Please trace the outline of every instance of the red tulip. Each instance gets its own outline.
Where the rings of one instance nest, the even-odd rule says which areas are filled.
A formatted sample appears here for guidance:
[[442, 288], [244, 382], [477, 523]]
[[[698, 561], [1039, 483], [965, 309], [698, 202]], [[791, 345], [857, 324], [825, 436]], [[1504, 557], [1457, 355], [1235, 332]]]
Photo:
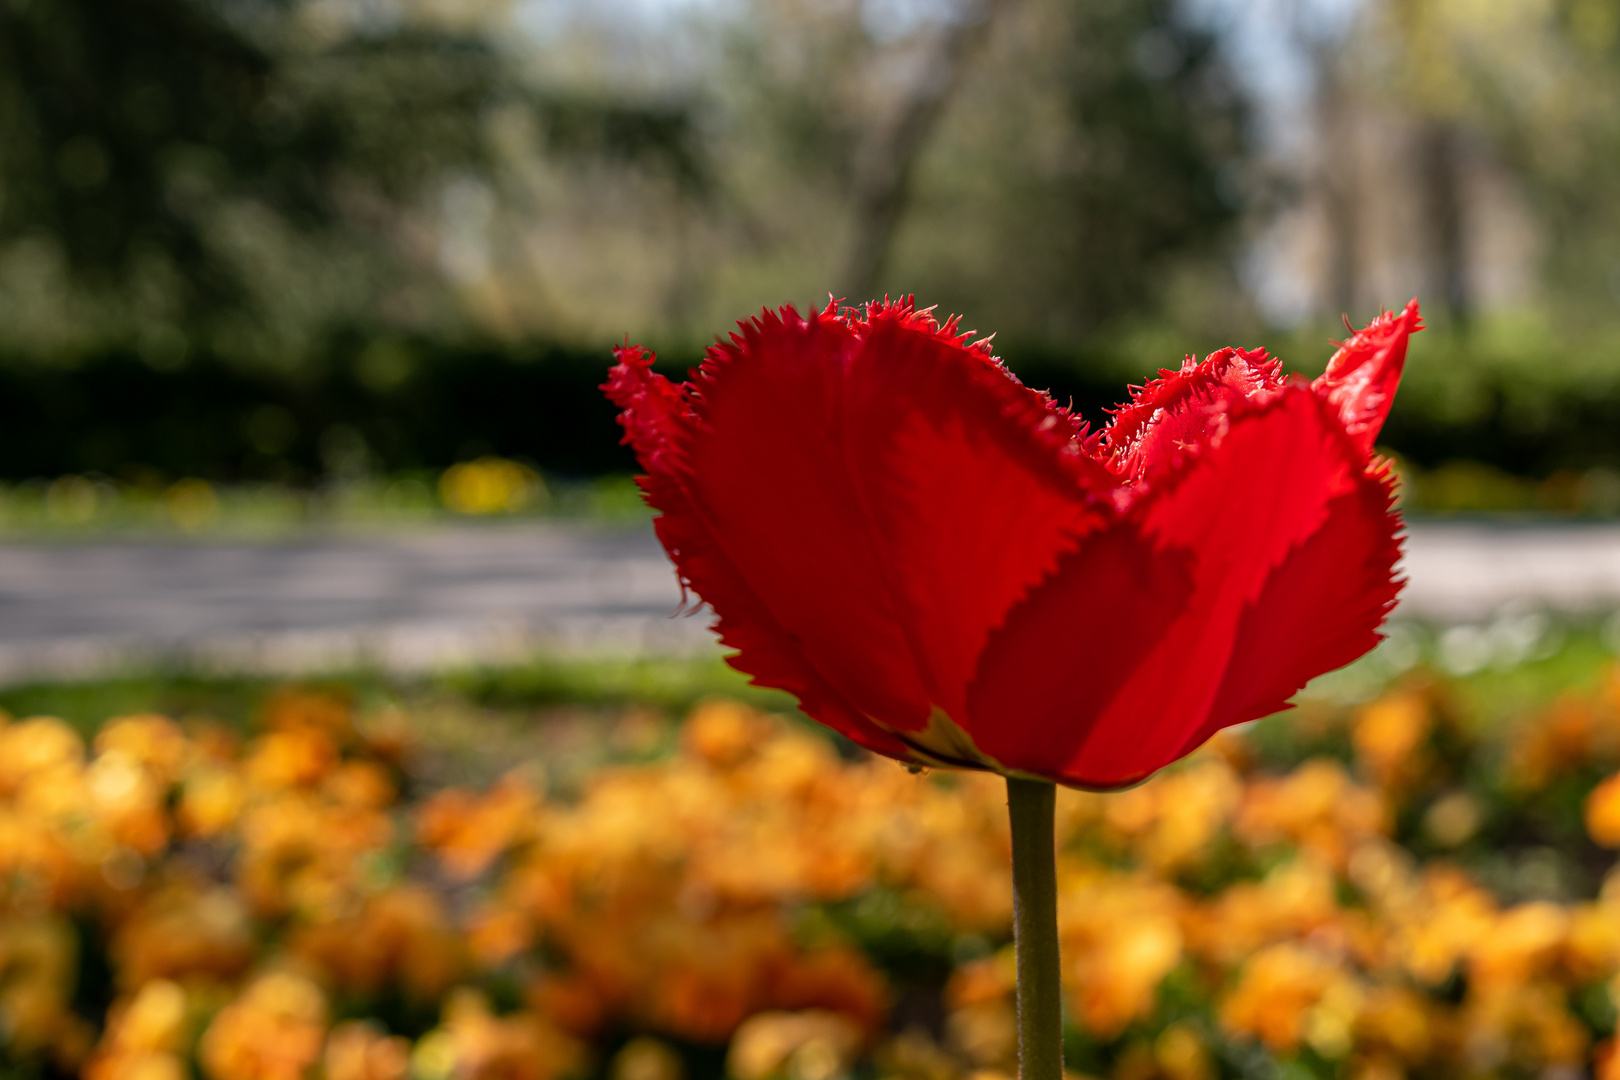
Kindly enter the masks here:
[[800, 316], [791, 306], [763, 314], [711, 349], [688, 383], [676, 385], [651, 370], [652, 355], [637, 346], [620, 349], [606, 389], [647, 475], [640, 482], [681, 580], [713, 608], [732, 664], [761, 685], [791, 691], [811, 717], [870, 749], [908, 762], [974, 768], [1098, 789], [1130, 785], [1194, 749], [1219, 729], [1279, 711], [1308, 680], [1368, 652], [1397, 596], [1400, 517], [1392, 511], [1392, 470], [1371, 452], [1403, 369], [1408, 336], [1421, 328], [1417, 304], [1380, 316], [1343, 346], [1315, 382], [1285, 376], [1265, 352], [1226, 349], [1148, 382], [1096, 433], [1044, 394], [1025, 388], [988, 350], [905, 300]]

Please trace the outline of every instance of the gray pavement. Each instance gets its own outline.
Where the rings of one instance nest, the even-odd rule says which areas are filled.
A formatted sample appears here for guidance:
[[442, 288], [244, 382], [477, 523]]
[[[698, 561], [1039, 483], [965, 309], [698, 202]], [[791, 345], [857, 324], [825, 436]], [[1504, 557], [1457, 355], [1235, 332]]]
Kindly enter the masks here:
[[1582, 617], [1608, 614], [1620, 607], [1620, 523], [1497, 523], [1424, 521], [1410, 525], [1404, 567], [1408, 580], [1397, 615], [1431, 622], [1456, 624], [1486, 620], [1505, 608], [1536, 609]]
[[642, 654], [686, 653], [715, 647], [704, 616], [675, 617], [682, 598], [671, 568], [649, 527], [618, 529], [526, 523], [439, 528], [382, 535], [311, 537], [288, 541], [9, 543], [0, 546], [0, 682], [70, 677], [147, 664], [182, 664], [207, 670], [287, 673], [367, 664], [406, 671], [521, 658], [541, 649]]
[[[544, 523], [448, 527], [383, 535], [311, 537], [282, 542], [137, 540], [0, 544], [0, 682], [81, 676], [154, 663], [177, 663], [205, 670], [289, 673], [367, 664], [406, 671], [521, 658], [540, 650], [682, 655], [716, 648], [704, 613], [677, 618], [681, 592], [648, 526], [625, 529]], [[1516, 525], [1424, 522], [1411, 526], [1406, 567], [1410, 580], [1398, 616], [1454, 625], [1487, 620], [1504, 610], [1540, 609], [1584, 616], [1620, 609], [1620, 525]]]

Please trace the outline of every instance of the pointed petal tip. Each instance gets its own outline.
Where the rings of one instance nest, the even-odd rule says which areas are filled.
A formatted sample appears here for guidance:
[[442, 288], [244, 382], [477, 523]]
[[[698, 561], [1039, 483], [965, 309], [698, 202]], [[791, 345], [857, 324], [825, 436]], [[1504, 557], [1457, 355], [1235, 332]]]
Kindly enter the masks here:
[[609, 368], [607, 380], [599, 387], [613, 403], [623, 409], [630, 409], [638, 397], [642, 394], [651, 374], [651, 368], [657, 356], [643, 346], [626, 343], [612, 347], [613, 365]]
[[643, 345], [630, 343], [627, 338], [624, 344], [612, 346], [611, 353], [617, 365], [626, 364], [637, 364], [650, 365], [656, 358], [655, 354]]
[[1385, 311], [1348, 338], [1331, 357], [1323, 374], [1311, 383], [1311, 388], [1337, 411], [1346, 432], [1368, 456], [1390, 410], [1404, 369], [1409, 336], [1423, 329], [1419, 302], [1415, 297], [1400, 311]]
[[616, 363], [609, 370], [608, 379], [600, 388], [614, 405], [620, 409], [617, 420], [625, 432], [620, 442], [633, 448], [642, 467], [650, 475], [668, 466], [668, 454], [680, 439], [678, 434], [686, 408], [685, 385], [675, 383], [652, 369], [657, 355], [643, 346], [626, 344], [612, 349]]
[[1419, 299], [1414, 296], [1405, 306], [1400, 316], [1407, 321], [1409, 333], [1416, 333], [1426, 328], [1422, 321]]

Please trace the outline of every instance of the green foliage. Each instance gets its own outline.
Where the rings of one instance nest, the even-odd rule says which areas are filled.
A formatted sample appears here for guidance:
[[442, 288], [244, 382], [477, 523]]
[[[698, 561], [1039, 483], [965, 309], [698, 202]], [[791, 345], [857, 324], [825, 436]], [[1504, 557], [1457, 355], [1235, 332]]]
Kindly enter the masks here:
[[718, 656], [706, 655], [695, 658], [562, 658], [540, 657], [525, 665], [499, 669], [476, 669], [446, 677], [445, 685], [479, 705], [506, 707], [582, 702], [597, 704], [645, 703], [675, 712], [683, 710], [706, 697], [724, 695], [764, 708], [793, 712], [794, 704], [783, 692], [749, 686], [748, 677], [725, 665]]
[[[1163, 311], [1167, 283], [1179, 270], [1220, 255], [1242, 210], [1240, 177], [1251, 152], [1247, 100], [1210, 31], [1194, 23], [1179, 3], [1034, 1], [1005, 5], [962, 69], [933, 139], [924, 147], [879, 293], [914, 293], [1011, 343], [1072, 348], [1131, 315]], [[711, 270], [715, 318], [733, 317], [751, 304], [812, 297], [841, 289], [837, 270], [849, 227], [847, 200], [864, 163], [882, 151], [882, 122], [893, 112], [897, 86], [948, 76], [928, 70], [927, 33], [882, 41], [863, 23], [860, 6], [758, 1], [731, 36], [719, 139], [734, 197], [757, 242], [726, 253], [733, 266]]]
[[965, 96], [938, 148], [907, 238], [895, 279], [1001, 333], [1001, 341], [1082, 341], [1126, 315], [1163, 311], [1166, 282], [1178, 267], [1220, 253], [1243, 207], [1239, 177], [1249, 151], [1247, 104], [1211, 33], [1188, 23], [1180, 5], [1163, 1], [1032, 4], [1024, 56], [997, 55], [981, 92]]
[[444, 169], [488, 166], [480, 116], [508, 87], [498, 56], [481, 40], [402, 26], [325, 41], [309, 28], [302, 5], [155, 0], [135, 6], [103, 0], [19, 1], [0, 6], [0, 241], [8, 241], [2, 288], [9, 306], [44, 303], [11, 332], [49, 354], [99, 339], [136, 342], [150, 362], [172, 367], [197, 343], [256, 358], [276, 358], [334, 324], [365, 317], [380, 295], [411, 277], [387, 231], [400, 208]]
[[529, 80], [523, 62], [475, 27], [450, 27], [422, 19], [294, 0], [148, 0], [136, 5], [106, 0], [8, 0], [0, 5], [0, 308], [7, 351], [39, 359], [129, 348], [155, 367], [172, 370], [196, 352], [287, 367], [307, 365], [341, 330], [387, 326], [445, 332], [461, 319], [435, 263], [434, 206], [441, 198], [481, 204], [503, 180], [514, 130], [561, 157], [605, 160], [672, 175], [691, 192], [708, 181], [685, 105], [667, 102], [640, 104], [580, 91], [543, 92]]
[[1381, 0], [1368, 6], [1368, 32], [1361, 43], [1372, 61], [1360, 75], [1367, 87], [1415, 115], [1454, 125], [1481, 139], [1508, 162], [1530, 198], [1544, 236], [1540, 304], [1566, 322], [1589, 328], [1610, 326], [1620, 288], [1620, 262], [1614, 255], [1620, 239], [1620, 197], [1611, 179], [1620, 160], [1620, 4], [1612, 0], [1508, 0], [1481, 7], [1436, 3], [1431, 0]]

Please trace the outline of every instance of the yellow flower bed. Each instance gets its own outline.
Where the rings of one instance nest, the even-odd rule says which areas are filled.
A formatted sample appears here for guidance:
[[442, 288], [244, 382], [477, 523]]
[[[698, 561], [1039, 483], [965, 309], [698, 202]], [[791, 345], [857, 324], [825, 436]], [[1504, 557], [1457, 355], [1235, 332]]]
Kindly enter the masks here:
[[[356, 714], [340, 696], [288, 689], [271, 697], [254, 734], [149, 715], [110, 719], [88, 745], [63, 721], [39, 717], [0, 724], [0, 1065], [111, 1080], [242, 1080], [464, 1078], [662, 1080], [1006, 1077], [1013, 1065], [1015, 1031], [1004, 787], [988, 775], [923, 774], [840, 749], [812, 728], [721, 700], [699, 706], [680, 723], [675, 752], [654, 761], [604, 767], [567, 798], [546, 792], [544, 763], [525, 763], [486, 789], [420, 790], [408, 723]], [[1229, 734], [1155, 781], [1116, 795], [1060, 794], [1060, 917], [1071, 1067], [1130, 1080], [1203, 1080], [1290, 1070], [1354, 1078], [1620, 1073], [1611, 1038], [1620, 973], [1620, 883], [1606, 850], [1619, 845], [1620, 678], [1597, 692], [1561, 699], [1503, 731], [1474, 731], [1439, 684], [1412, 682], [1361, 708], [1301, 710], [1283, 760], [1263, 737]]]

